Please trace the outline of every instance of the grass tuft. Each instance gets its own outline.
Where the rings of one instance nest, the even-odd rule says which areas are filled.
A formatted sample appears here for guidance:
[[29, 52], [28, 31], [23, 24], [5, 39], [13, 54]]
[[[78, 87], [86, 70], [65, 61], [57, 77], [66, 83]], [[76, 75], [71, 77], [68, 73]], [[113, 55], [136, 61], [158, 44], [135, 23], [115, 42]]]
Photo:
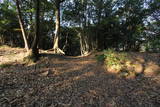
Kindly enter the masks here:
[[0, 64], [0, 68], [7, 68], [13, 65], [9, 63], [3, 63], [5, 64]]

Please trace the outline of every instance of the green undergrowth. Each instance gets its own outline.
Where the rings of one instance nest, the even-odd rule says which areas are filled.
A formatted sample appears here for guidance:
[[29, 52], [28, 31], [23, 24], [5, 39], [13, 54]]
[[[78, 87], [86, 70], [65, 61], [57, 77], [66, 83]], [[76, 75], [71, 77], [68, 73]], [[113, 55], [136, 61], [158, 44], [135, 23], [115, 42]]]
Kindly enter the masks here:
[[[129, 58], [127, 53], [123, 52], [117, 52], [112, 49], [107, 49], [109, 50], [105, 50], [104, 49], [103, 54], [99, 55], [96, 56], [98, 62], [103, 62], [104, 65], [107, 70], [108, 71], [114, 73], [120, 73], [120, 75], [124, 75], [127, 76], [133, 73], [135, 71], [133, 71], [129, 69], [128, 70], [128, 66], [132, 65], [131, 64], [130, 58]], [[132, 66], [134, 66], [133, 64]]]
[[10, 63], [3, 63], [5, 64], [0, 64], [0, 68], [8, 68], [13, 65]]

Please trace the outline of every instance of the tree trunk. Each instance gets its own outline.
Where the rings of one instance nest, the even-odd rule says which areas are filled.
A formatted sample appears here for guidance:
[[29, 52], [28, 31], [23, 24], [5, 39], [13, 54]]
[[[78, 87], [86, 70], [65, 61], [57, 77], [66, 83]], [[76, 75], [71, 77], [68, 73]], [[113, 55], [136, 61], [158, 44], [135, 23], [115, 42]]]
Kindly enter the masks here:
[[19, 0], [16, 0], [16, 5], [17, 9], [18, 17], [19, 22], [22, 33], [23, 38], [25, 47], [26, 50], [29, 51], [28, 42], [26, 36], [25, 28], [24, 27], [24, 23], [22, 19], [22, 16], [19, 4]]
[[56, 0], [55, 3], [56, 10], [55, 11], [56, 20], [55, 31], [54, 42], [53, 47], [54, 53], [59, 53], [57, 54], [61, 53], [59, 54], [65, 54], [59, 47], [59, 43], [60, 29], [60, 5], [61, 1], [60, 0]]
[[80, 24], [82, 30], [79, 32], [80, 42], [80, 46], [81, 56], [85, 56], [89, 54], [89, 50], [90, 46], [89, 48], [88, 36], [90, 35], [86, 34], [85, 28], [87, 28], [87, 15], [85, 14], [87, 11], [87, 5], [88, 5], [87, 1], [82, 1], [83, 9], [83, 20]]
[[81, 56], [85, 56], [89, 54], [89, 50], [88, 37], [87, 36], [89, 35], [85, 35], [84, 31], [83, 31], [79, 33], [80, 40], [80, 44]]
[[59, 48], [58, 42], [59, 42], [60, 28], [60, 11], [59, 6], [56, 6], [56, 12], [55, 10], [56, 20], [56, 24], [55, 29], [56, 27], [55, 31], [54, 42], [53, 49], [57, 50], [55, 49]]
[[32, 44], [30, 56], [33, 61], [34, 61], [38, 60], [39, 56], [38, 41], [39, 43], [39, 25], [40, 21], [39, 18], [40, 14], [39, 16], [40, 12], [39, 14], [40, 10], [39, 12], [40, 8], [40, 1], [38, 0], [36, 0], [36, 21], [35, 28], [36, 32], [35, 30], [35, 35], [34, 40]]

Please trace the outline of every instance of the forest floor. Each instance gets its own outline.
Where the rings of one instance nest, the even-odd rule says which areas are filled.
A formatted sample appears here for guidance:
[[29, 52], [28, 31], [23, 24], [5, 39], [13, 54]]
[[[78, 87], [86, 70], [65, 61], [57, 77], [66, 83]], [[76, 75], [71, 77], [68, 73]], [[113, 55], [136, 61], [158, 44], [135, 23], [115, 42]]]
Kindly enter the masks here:
[[[48, 52], [43, 54], [39, 61], [37, 63], [27, 64], [21, 60], [24, 55], [25, 57], [25, 52], [23, 49], [17, 48], [1, 47], [0, 50], [0, 107], [159, 107], [160, 103], [160, 76], [139, 76], [135, 78], [123, 78], [115, 74], [107, 72], [102, 65], [102, 64], [97, 62], [95, 58], [95, 54], [90, 55], [85, 57], [76, 57], [66, 56], [54, 55]], [[157, 63], [158, 63], [160, 55], [158, 54], [148, 54], [132, 53], [133, 56], [143, 58], [147, 61], [143, 62], [151, 61]]]

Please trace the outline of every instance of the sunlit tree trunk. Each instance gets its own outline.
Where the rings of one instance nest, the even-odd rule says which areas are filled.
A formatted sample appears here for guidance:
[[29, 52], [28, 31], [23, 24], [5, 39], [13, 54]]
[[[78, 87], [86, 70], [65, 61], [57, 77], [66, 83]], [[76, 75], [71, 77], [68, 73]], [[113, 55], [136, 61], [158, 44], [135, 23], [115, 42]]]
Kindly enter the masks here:
[[59, 44], [60, 30], [60, 3], [64, 1], [65, 0], [60, 1], [62, 0], [56, 0], [55, 3], [55, 10], [56, 22], [55, 29], [54, 42], [53, 47], [54, 53], [58, 53], [63, 54], [65, 53], [59, 48]]
[[25, 47], [26, 50], [29, 51], [29, 48], [27, 39], [25, 30], [24, 26], [24, 22], [23, 21], [21, 12], [19, 4], [19, 0], [16, 0], [16, 5], [17, 9], [18, 17], [19, 22], [22, 33], [23, 38]]
[[60, 47], [58, 45], [60, 32], [60, 6], [59, 5], [61, 4], [57, 3], [56, 4], [56, 12], [55, 10], [56, 22], [55, 30], [54, 43], [53, 48], [55, 51]]
[[81, 30], [79, 34], [80, 40], [80, 44], [81, 56], [85, 56], [88, 55], [89, 51], [89, 47], [90, 49], [89, 44], [88, 38], [89, 36], [87, 33], [86, 35], [85, 28], [87, 28], [87, 14], [86, 16], [87, 12], [87, 1], [82, 0], [82, 2], [81, 2], [83, 6], [83, 21], [81, 23], [82, 32]]

